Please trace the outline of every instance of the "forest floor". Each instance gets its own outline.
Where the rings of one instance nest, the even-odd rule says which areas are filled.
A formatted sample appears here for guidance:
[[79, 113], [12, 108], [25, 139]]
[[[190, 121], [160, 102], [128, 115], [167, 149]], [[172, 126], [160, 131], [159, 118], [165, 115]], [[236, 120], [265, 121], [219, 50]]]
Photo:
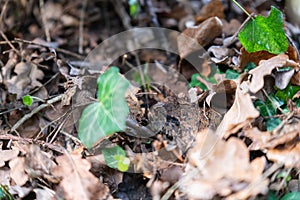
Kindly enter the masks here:
[[[299, 60], [300, 30], [293, 19], [286, 17], [289, 11], [285, 8], [285, 1], [240, 1], [241, 9], [230, 0], [186, 0], [182, 1], [172, 0], [103, 0], [87, 1], [46, 0], [10, 1], [1, 0], [0, 9], [0, 199], [36, 199], [40, 200], [61, 199], [68, 200], [101, 199], [143, 200], [150, 199], [265, 199], [274, 200], [300, 199], [300, 64]], [[256, 23], [252, 27], [261, 27], [242, 35], [248, 23]], [[276, 20], [267, 24], [259, 15]], [[267, 49], [248, 50], [259, 46]], [[274, 44], [275, 50], [269, 44]]]

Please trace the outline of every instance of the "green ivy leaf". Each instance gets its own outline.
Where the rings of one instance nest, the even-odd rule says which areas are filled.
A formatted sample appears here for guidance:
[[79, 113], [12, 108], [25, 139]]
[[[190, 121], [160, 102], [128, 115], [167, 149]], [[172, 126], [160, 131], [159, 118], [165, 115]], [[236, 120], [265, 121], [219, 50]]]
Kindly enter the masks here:
[[198, 80], [197, 77], [200, 77], [205, 80], [211, 83], [216, 84], [217, 84], [217, 82], [215, 78], [214, 77], [214, 76], [207, 77], [202, 75], [203, 74], [195, 73], [197, 74], [193, 74], [191, 78], [191, 82], [189, 83], [189, 87], [196, 87], [196, 86], [201, 88], [203, 90], [208, 90], [207, 86]]
[[95, 142], [101, 138], [111, 134], [115, 132], [124, 130], [126, 127], [126, 118], [129, 112], [129, 109], [124, 97], [126, 91], [130, 83], [119, 74], [119, 69], [115, 67], [112, 67], [104, 73], [99, 77], [97, 82], [98, 86], [98, 102], [93, 103], [85, 108], [82, 113], [79, 121], [79, 125], [78, 136], [81, 141], [87, 148], [91, 148]]
[[22, 100], [23, 104], [29, 107], [31, 106], [33, 102], [33, 98], [29, 95], [26, 95], [22, 97]]
[[272, 7], [269, 17], [264, 17], [260, 15], [254, 19], [248, 22], [241, 32], [239, 33], [238, 37], [240, 41], [245, 48], [249, 52], [255, 52], [265, 50], [273, 54], [278, 54], [286, 52], [288, 48], [288, 41], [285, 35], [283, 23], [283, 14], [279, 10], [274, 7]]
[[248, 63], [245, 67], [244, 71], [247, 72], [248, 72], [253, 69], [257, 67], [256, 66], [255, 63], [251, 62], [249, 63]]
[[129, 158], [126, 157], [126, 154], [124, 150], [119, 146], [113, 146], [115, 147], [107, 148], [103, 149], [102, 152], [104, 156], [105, 161], [108, 166], [112, 168], [117, 169], [120, 171], [124, 172], [128, 170], [130, 162]]
[[272, 118], [268, 119], [266, 123], [267, 129], [267, 131], [271, 131], [275, 129], [282, 121], [281, 119], [277, 118]]
[[259, 99], [254, 102], [255, 107], [259, 110], [261, 116], [266, 117], [270, 117], [275, 115], [277, 110], [275, 106], [271, 103], [267, 103], [267, 104], [263, 102], [263, 101]]
[[274, 191], [269, 191], [268, 195], [266, 200], [279, 200], [279, 198], [275, 195]]
[[300, 108], [300, 98], [297, 98], [295, 101], [296, 107], [299, 108]]
[[231, 69], [227, 69], [229, 70], [226, 70], [226, 73], [225, 78], [228, 79], [233, 79], [231, 80], [236, 79], [241, 75], [236, 71]]
[[283, 200], [299, 200], [300, 198], [300, 192], [291, 192], [286, 194], [280, 199]]
[[289, 84], [284, 90], [278, 90], [275, 95], [280, 99], [285, 102], [286, 102], [287, 99], [292, 99], [295, 94], [299, 91], [300, 91], [300, 86], [294, 86]]

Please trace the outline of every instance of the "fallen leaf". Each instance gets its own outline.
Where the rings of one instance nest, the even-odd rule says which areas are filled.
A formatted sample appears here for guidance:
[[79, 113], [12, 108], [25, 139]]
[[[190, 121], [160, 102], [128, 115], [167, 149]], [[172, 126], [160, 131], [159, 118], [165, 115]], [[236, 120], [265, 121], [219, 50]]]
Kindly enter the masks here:
[[10, 173], [11, 177], [18, 186], [22, 186], [29, 180], [29, 176], [25, 173], [25, 158], [23, 157], [19, 157], [15, 158], [9, 162], [10, 169], [11, 169]]
[[182, 32], [182, 33], [177, 39], [178, 48], [180, 57], [184, 58], [191, 53], [204, 47], [210, 43], [216, 37], [222, 34], [222, 21], [217, 17], [211, 17], [200, 24], [200, 25], [188, 28]]
[[280, 90], [284, 90], [288, 85], [290, 82], [290, 81], [294, 74], [294, 69], [291, 69], [291, 70], [280, 72], [276, 72], [275, 75], [275, 83], [276, 87], [280, 89]]
[[289, 147], [285, 149], [272, 149], [267, 152], [267, 158], [272, 161], [275, 162], [284, 164], [286, 168], [294, 168], [292, 167], [300, 168], [300, 143], [298, 142], [296, 146], [292, 147]]
[[45, 189], [36, 188], [32, 190], [36, 193], [36, 199], [39, 200], [53, 200], [57, 199], [55, 197], [55, 192], [52, 190], [47, 188]]
[[242, 89], [241, 85], [237, 86], [234, 103], [227, 113], [225, 115], [222, 121], [216, 130], [217, 134], [221, 135], [225, 138], [229, 137], [232, 133], [234, 133], [244, 126], [245, 125], [249, 123], [254, 119], [258, 117], [260, 114], [258, 110], [256, 110], [252, 102], [251, 97], [249, 93], [242, 90], [246, 90], [247, 89]]
[[267, 60], [263, 60], [259, 62], [259, 66], [249, 71], [249, 74], [253, 75], [250, 83], [249, 88], [252, 93], [256, 93], [261, 89], [263, 88], [264, 84], [264, 77], [271, 74], [273, 69], [275, 69], [277, 67], [284, 67], [289, 66], [296, 67], [299, 65], [298, 64], [291, 60], [289, 60], [288, 56], [284, 54], [280, 54]]
[[0, 150], [0, 167], [3, 167], [4, 166], [6, 161], [9, 161], [17, 157], [19, 153], [19, 151], [17, 150]]
[[11, 79], [7, 81], [8, 85], [8, 91], [13, 94], [17, 94], [17, 98], [19, 98], [23, 96], [26, 91], [28, 91], [33, 88], [42, 86], [42, 84], [37, 80], [41, 80], [44, 76], [44, 74], [35, 64], [31, 63], [19, 62], [21, 63], [16, 64], [14, 71], [17, 75], [12, 77]]
[[109, 189], [97, 178], [89, 171], [91, 167], [91, 163], [87, 160], [81, 158], [81, 154], [70, 154], [66, 155], [60, 156], [56, 159], [58, 166], [53, 169], [52, 174], [62, 178], [57, 191], [58, 194], [62, 195], [63, 198], [67, 200], [80, 200], [85, 199], [96, 200], [102, 200], [106, 199], [109, 195]]
[[10, 170], [8, 169], [0, 169], [0, 185], [5, 185], [9, 186], [10, 184]]
[[200, 13], [195, 16], [195, 20], [198, 25], [200, 23], [211, 17], [217, 17], [221, 19], [222, 19], [225, 17], [224, 14], [224, 6], [220, 0], [213, 0], [201, 8]]
[[[255, 196], [260, 193], [265, 194], [268, 190], [268, 179], [261, 180], [261, 176], [266, 164], [265, 157], [257, 158], [250, 163], [250, 155], [246, 145], [239, 139], [235, 138], [231, 138], [227, 141], [223, 140], [210, 130], [199, 133], [194, 146], [188, 154], [188, 163], [183, 176], [180, 182], [180, 190], [186, 194], [190, 199], [213, 199], [214, 196], [218, 195], [224, 197], [230, 198], [231, 195], [237, 195], [242, 198], [237, 199], [247, 199], [248, 197]], [[257, 182], [261, 184], [256, 184]]]

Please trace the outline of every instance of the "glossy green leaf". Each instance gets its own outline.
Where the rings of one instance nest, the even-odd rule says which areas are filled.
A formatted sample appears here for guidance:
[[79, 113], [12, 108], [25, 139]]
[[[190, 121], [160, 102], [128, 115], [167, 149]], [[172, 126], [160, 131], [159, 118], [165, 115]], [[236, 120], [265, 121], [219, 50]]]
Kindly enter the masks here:
[[281, 119], [277, 118], [272, 118], [268, 119], [266, 123], [267, 129], [267, 131], [271, 131], [275, 129], [282, 121]]
[[269, 52], [274, 54], [278, 54], [286, 52], [288, 48], [288, 41], [285, 35], [283, 23], [283, 16], [282, 12], [274, 7], [272, 7], [269, 17], [264, 17], [259, 15], [254, 19], [249, 21], [240, 33], [239, 33], [238, 37], [240, 41], [245, 48], [249, 52], [255, 52], [265, 50]]
[[278, 90], [275, 95], [280, 99], [285, 102], [286, 102], [287, 99], [292, 99], [295, 94], [299, 91], [300, 91], [300, 86], [297, 86], [289, 85], [283, 90]]
[[29, 107], [31, 106], [33, 102], [33, 98], [29, 95], [26, 95], [22, 97], [22, 100], [23, 104]]
[[227, 69], [229, 70], [226, 70], [226, 73], [225, 78], [228, 79], [236, 79], [241, 75], [236, 71], [231, 69]]
[[271, 103], [266, 104], [266, 103], [259, 99], [254, 102], [255, 107], [259, 110], [261, 116], [266, 117], [274, 116], [276, 114], [277, 108]]
[[300, 198], [300, 192], [291, 192], [286, 194], [279, 200], [299, 200]]
[[112, 168], [117, 169], [124, 172], [128, 170], [130, 162], [129, 158], [126, 157], [126, 152], [119, 146], [113, 146], [115, 147], [107, 148], [103, 149], [102, 152], [104, 156], [105, 161], [108, 166]]
[[128, 106], [125, 100], [125, 93], [129, 85], [129, 82], [119, 74], [119, 70], [115, 67], [112, 67], [99, 77], [97, 82], [98, 86], [98, 102], [93, 103], [88, 106], [84, 109], [82, 113], [79, 121], [79, 125], [78, 136], [81, 141], [87, 148], [91, 148], [93, 144], [101, 138], [111, 134], [115, 132], [124, 130], [126, 127], [126, 118], [129, 112]]

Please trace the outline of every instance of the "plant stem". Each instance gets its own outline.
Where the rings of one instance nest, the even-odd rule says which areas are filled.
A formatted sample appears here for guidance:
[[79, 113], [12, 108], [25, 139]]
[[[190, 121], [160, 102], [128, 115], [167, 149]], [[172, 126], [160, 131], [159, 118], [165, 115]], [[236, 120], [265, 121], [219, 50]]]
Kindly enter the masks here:
[[235, 4], [237, 6], [246, 14], [250, 17], [252, 18], [252, 16], [239, 4], [236, 0], [232, 0]]

